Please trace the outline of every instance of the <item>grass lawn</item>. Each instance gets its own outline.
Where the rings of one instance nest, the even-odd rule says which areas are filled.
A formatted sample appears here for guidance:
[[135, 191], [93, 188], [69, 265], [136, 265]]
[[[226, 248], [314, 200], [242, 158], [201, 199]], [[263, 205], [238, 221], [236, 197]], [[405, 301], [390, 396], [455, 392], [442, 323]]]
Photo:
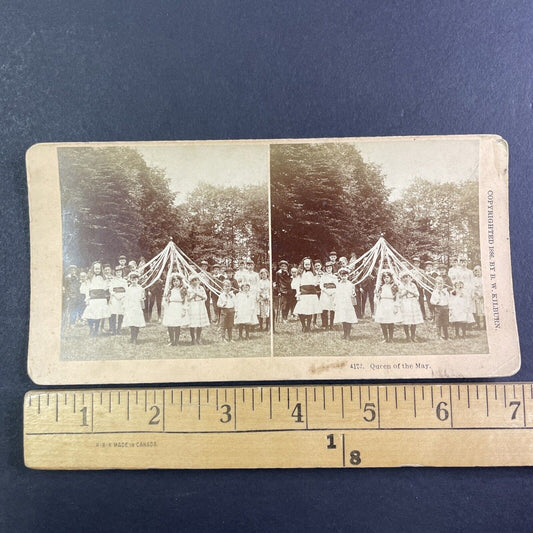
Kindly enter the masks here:
[[[63, 331], [61, 347], [61, 360], [85, 361], [94, 360], [117, 360], [168, 359], [180, 358], [187, 359], [214, 358], [270, 357], [271, 343], [270, 332], [259, 331], [258, 326], [250, 334], [250, 340], [238, 340], [238, 329], [234, 330], [233, 337], [235, 342], [229, 343], [222, 341], [219, 327], [214, 324], [202, 330], [202, 345], [192, 345], [188, 327], [183, 329], [180, 337], [179, 346], [168, 346], [168, 340], [167, 328], [153, 320], [146, 327], [141, 329], [138, 338], [139, 345], [129, 344], [130, 335], [129, 328], [124, 328], [120, 336], [110, 336], [108, 332], [100, 333], [98, 337], [90, 338], [88, 326], [78, 325]], [[105, 324], [107, 329], [108, 324], [106, 319]]]
[[[342, 325], [335, 325], [335, 331], [325, 331], [321, 329], [319, 316], [316, 327], [309, 333], [302, 333], [299, 320], [276, 324], [274, 338], [274, 353], [276, 357], [328, 356], [431, 355], [489, 353], [486, 332], [474, 328], [469, 330], [465, 339], [455, 337], [453, 328], [449, 328], [450, 338], [447, 342], [437, 338], [434, 323], [428, 322], [417, 326], [417, 343], [406, 342], [402, 325], [395, 327], [394, 342], [389, 344], [382, 343], [381, 328], [370, 317], [366, 317], [353, 326], [350, 341], [342, 340]], [[222, 341], [218, 325], [214, 324], [202, 330], [202, 345], [192, 345], [188, 328], [183, 329], [178, 347], [168, 346], [167, 329], [153, 319], [139, 332], [138, 345], [129, 344], [129, 328], [123, 330], [120, 336], [111, 336], [107, 331], [94, 338], [88, 336], [88, 326], [78, 325], [63, 331], [61, 349], [61, 359], [79, 361], [101, 360], [184, 359], [258, 357], [270, 357], [270, 332], [260, 331], [257, 325], [251, 333], [249, 340], [238, 340], [238, 330], [234, 329], [233, 337], [235, 342], [229, 343]]]
[[[353, 325], [350, 340], [342, 340], [343, 333], [341, 324], [335, 325], [335, 331], [324, 331], [320, 327], [313, 329], [308, 333], [302, 333], [300, 322], [296, 320], [290, 320], [286, 323], [276, 323], [274, 339], [274, 352], [276, 356], [286, 357], [303, 356], [350, 356], [417, 355], [464, 354], [488, 353], [488, 345], [486, 332], [475, 329], [467, 330], [466, 338], [456, 338], [453, 328], [449, 328], [450, 339], [446, 341], [437, 338], [435, 325], [430, 321], [417, 326], [417, 343], [406, 342], [402, 325], [395, 326], [393, 343], [382, 343], [382, 335], [380, 325], [374, 322], [372, 318], [367, 317], [360, 320], [358, 324]], [[316, 324], [320, 326], [320, 316]]]

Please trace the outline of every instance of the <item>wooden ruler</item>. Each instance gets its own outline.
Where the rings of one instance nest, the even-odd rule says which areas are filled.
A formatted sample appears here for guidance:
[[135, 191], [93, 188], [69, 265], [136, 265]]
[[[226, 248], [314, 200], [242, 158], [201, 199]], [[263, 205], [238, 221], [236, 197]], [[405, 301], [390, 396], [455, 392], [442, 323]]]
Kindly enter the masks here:
[[358, 468], [414, 465], [425, 466], [496, 466], [533, 465], [533, 383], [331, 385], [153, 388], [33, 391], [26, 394], [24, 402], [24, 442], [25, 462], [28, 467], [42, 469], [251, 468], [335, 467]]

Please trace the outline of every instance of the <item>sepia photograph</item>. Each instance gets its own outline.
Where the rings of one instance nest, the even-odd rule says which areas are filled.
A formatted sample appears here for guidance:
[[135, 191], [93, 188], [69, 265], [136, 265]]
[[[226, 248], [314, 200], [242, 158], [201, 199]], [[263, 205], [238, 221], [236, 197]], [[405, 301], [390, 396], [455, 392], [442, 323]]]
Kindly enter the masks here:
[[274, 301], [275, 319], [274, 354], [279, 357], [319, 355], [379, 355], [480, 354], [488, 352], [481, 258], [479, 220], [479, 140], [426, 140], [421, 142], [399, 139], [388, 142], [343, 142], [271, 145], [271, 176]]
[[466, 136], [324, 139], [47, 144], [35, 145], [27, 153], [32, 260], [30, 326], [28, 366], [30, 376], [38, 383], [110, 383], [332, 379], [386, 379], [500, 376], [515, 373], [520, 364], [509, 251], [507, 144], [499, 136]]
[[259, 357], [270, 357], [270, 307], [268, 203], [268, 154], [265, 147], [239, 144], [213, 145], [144, 145], [112, 147], [63, 147], [57, 151], [61, 201], [63, 254], [63, 286], [61, 344], [61, 360]]

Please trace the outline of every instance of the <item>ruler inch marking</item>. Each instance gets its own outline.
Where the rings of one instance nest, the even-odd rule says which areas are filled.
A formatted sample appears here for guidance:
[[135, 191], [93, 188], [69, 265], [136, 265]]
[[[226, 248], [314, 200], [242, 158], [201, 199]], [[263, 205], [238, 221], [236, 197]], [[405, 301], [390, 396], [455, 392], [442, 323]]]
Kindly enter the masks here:
[[91, 393], [91, 432], [94, 433], [94, 393]]
[[130, 416], [130, 391], [128, 391], [127, 394], [127, 419], [129, 422]]
[[305, 392], [305, 419], [306, 431], [308, 428], [308, 403], [307, 392], [307, 388], [306, 386], [304, 390]]
[[416, 402], [416, 386], [414, 386], [413, 389], [413, 409], [414, 417], [415, 419], [417, 415]]
[[269, 387], [269, 419], [272, 420], [272, 389], [273, 388]]
[[395, 408], [398, 409], [397, 391], [397, 388], [395, 385]]
[[74, 391], [73, 396], [73, 413], [77, 412], [76, 411], [76, 394]]
[[[58, 422], [58, 417], [59, 411], [58, 407], [59, 399], [57, 392], [55, 395], [55, 421]], [[30, 397], [31, 399], [31, 396]]]
[[523, 383], [521, 387], [522, 391], [522, 399], [523, 415], [524, 421], [523, 426], [526, 427], [527, 427], [526, 419], [525, 396], [525, 390], [524, 385]]
[[378, 429], [381, 429], [381, 422], [380, 403], [380, 389], [378, 385], [377, 390], [377, 417]]
[[[450, 427], [453, 428], [453, 405], [451, 389], [451, 384], [449, 388], [450, 398]], [[441, 393], [442, 391], [442, 385], [441, 387]]]
[[346, 465], [345, 445], [345, 435], [343, 432], [341, 436], [342, 444], [342, 466], [345, 467]]
[[488, 392], [488, 385], [485, 385], [485, 391], [486, 409], [486, 417], [489, 417], [489, 409]]
[[165, 399], [165, 389], [163, 389], [162, 394], [162, 428], [164, 433], [165, 431], [165, 412], [166, 412], [165, 408], [166, 404]]
[[236, 388], [234, 388], [234, 418], [233, 416], [234, 424], [234, 432], [237, 428], [237, 409], [236, 392]]
[[341, 386], [341, 416], [344, 420], [344, 389], [342, 385]]
[[359, 409], [362, 409], [362, 398], [361, 387], [360, 385], [358, 386], [359, 392]]
[[256, 410], [255, 409], [255, 402], [254, 398], [255, 394], [255, 390], [256, 389], [252, 388], [252, 411]]
[[504, 397], [504, 407], [507, 408], [507, 397], [506, 390], [506, 386], [504, 383], [503, 387]]
[[201, 420], [201, 389], [198, 389], [198, 420]]
[[467, 385], [467, 407], [470, 408], [470, 396], [469, 385]]
[[433, 385], [429, 386], [431, 387], [431, 407], [433, 410], [434, 406], [434, 389]]

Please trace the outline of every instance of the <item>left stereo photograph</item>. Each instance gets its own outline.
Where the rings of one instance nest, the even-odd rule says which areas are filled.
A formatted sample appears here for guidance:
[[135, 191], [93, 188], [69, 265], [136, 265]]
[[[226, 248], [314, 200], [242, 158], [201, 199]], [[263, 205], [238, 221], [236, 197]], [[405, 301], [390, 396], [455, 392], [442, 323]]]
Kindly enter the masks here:
[[269, 146], [250, 143], [164, 143], [36, 145], [28, 151], [28, 173], [33, 178], [34, 169], [40, 177], [29, 180], [32, 226], [32, 305], [29, 372], [36, 382], [107, 382], [189, 380], [204, 378], [207, 371], [213, 380], [228, 377], [204, 362], [212, 359], [267, 358], [271, 357], [271, 299], [269, 233]]

